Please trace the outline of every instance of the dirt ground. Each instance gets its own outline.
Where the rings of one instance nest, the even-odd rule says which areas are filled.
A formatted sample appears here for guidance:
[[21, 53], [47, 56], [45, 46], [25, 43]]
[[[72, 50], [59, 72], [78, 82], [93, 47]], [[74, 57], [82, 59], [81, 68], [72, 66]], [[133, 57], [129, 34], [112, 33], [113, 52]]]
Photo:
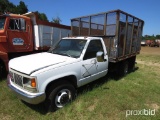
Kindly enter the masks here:
[[152, 47], [144, 46], [146, 47], [142, 46], [141, 49], [140, 53], [145, 54], [159, 55], [160, 55], [160, 47]]
[[[141, 49], [140, 54], [147, 55], [155, 55], [159, 57], [160, 57], [160, 47], [152, 47], [144, 46], [146, 47], [142, 46]], [[151, 60], [146, 62], [145, 60], [144, 62], [144, 58], [142, 59], [137, 59], [136, 62], [140, 64], [144, 64], [150, 66], [159, 66], [160, 69], [160, 62], [158, 61], [159, 62], [156, 61], [155, 63], [155, 60]]]

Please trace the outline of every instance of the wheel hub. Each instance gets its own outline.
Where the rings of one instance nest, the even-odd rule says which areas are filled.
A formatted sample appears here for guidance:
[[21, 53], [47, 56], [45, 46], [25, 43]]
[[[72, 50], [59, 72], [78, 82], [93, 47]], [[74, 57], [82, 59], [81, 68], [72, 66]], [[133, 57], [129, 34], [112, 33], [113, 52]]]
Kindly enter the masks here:
[[70, 94], [68, 93], [71, 93], [67, 90], [68, 91], [64, 90], [61, 90], [57, 95], [55, 101], [56, 106], [60, 108], [62, 107], [69, 102], [70, 98]]
[[69, 101], [69, 97], [67, 93], [63, 93], [60, 98], [60, 100], [59, 100], [61, 104], [65, 104]]

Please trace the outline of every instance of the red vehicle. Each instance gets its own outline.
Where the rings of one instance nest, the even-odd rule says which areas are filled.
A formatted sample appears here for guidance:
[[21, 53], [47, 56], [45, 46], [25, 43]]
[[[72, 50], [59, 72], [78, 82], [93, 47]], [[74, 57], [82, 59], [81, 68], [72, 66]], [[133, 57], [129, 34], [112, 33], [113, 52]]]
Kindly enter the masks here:
[[53, 45], [62, 37], [70, 36], [71, 30], [70, 26], [63, 25], [44, 21], [39, 20], [38, 18], [38, 14], [36, 13], [31, 12], [22, 15], [12, 14], [8, 14], [0, 15], [0, 75], [1, 77], [5, 75], [6, 71], [8, 71], [8, 63], [10, 59], [23, 55], [29, 54], [37, 52], [46, 51]]
[[149, 46], [150, 46], [152, 40], [146, 40], [146, 45]]
[[151, 47], [159, 47], [160, 46], [160, 42], [157, 40], [152, 40], [150, 46]]
[[158, 39], [156, 40], [146, 40], [146, 42], [147, 46], [154, 47], [160, 47], [160, 40]]

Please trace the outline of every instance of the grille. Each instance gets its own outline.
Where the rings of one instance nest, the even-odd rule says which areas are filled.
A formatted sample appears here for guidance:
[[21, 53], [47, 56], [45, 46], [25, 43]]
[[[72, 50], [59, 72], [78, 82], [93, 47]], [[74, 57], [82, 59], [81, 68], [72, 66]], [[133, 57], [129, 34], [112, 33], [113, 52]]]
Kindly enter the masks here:
[[14, 79], [16, 84], [20, 86], [23, 86], [22, 81], [23, 81], [23, 77], [17, 74], [14, 74]]
[[13, 82], [19, 86], [23, 87], [23, 76], [20, 75], [12, 72], [10, 72], [10, 74], [12, 82]]

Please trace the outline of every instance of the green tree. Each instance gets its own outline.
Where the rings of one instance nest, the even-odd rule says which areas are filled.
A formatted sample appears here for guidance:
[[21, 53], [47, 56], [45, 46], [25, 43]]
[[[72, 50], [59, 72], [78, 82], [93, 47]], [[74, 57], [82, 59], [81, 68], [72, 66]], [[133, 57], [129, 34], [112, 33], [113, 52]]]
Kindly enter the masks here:
[[142, 38], [145, 40], [155, 40], [155, 38], [154, 33], [151, 37], [150, 35], [146, 35]]
[[156, 35], [156, 39], [160, 39], [160, 35]]
[[[27, 5], [22, 1], [19, 2], [19, 6], [18, 4], [17, 6], [7, 0], [0, 0], [0, 13], [9, 12], [9, 13], [22, 14], [29, 12], [28, 11]], [[48, 19], [45, 13], [40, 13], [37, 11], [39, 19], [41, 20], [48, 21]]]
[[18, 14], [23, 14], [29, 11], [28, 10], [28, 9], [24, 2], [22, 1], [19, 2], [19, 6], [18, 4], [17, 6], [7, 0], [0, 0], [0, 12], [2, 13], [6, 12]]
[[2, 13], [6, 12], [10, 12], [15, 13], [16, 11], [15, 7], [16, 9], [16, 6], [15, 5], [7, 0], [0, 0], [0, 12]]
[[6, 11], [12, 13], [17, 13], [16, 7], [13, 3], [9, 3], [9, 4]]
[[146, 35], [142, 36], [142, 39], [145, 40], [151, 40], [160, 39], [160, 35], [159, 34], [155, 36], [154, 33], [152, 36], [148, 35]]
[[63, 21], [60, 19], [61, 18], [57, 16], [56, 18], [52, 18], [52, 21], [50, 21], [54, 23], [61, 24], [59, 23]]
[[38, 13], [38, 17], [39, 19], [44, 21], [48, 21], [48, 19], [45, 13], [39, 13], [37, 10], [36, 12]]
[[22, 0], [21, 2], [20, 0], [19, 5], [17, 5], [16, 10], [18, 14], [23, 14], [28, 12], [27, 4], [26, 6], [25, 4]]

